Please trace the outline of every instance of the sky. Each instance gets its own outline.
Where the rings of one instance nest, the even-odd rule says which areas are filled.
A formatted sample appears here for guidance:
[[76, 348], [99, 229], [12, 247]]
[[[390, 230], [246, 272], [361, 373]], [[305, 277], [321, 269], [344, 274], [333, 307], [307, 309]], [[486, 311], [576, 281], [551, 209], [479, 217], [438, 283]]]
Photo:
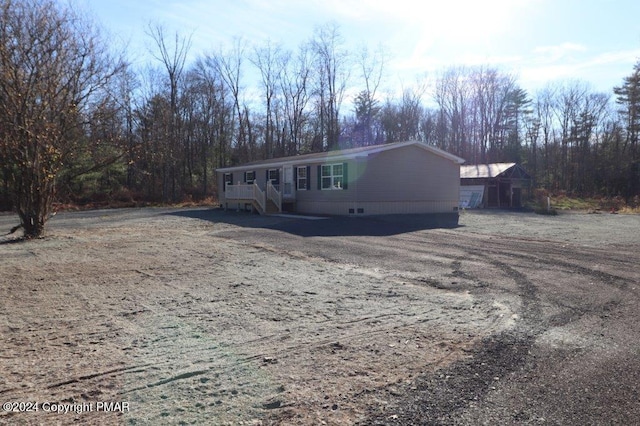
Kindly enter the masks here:
[[152, 63], [152, 41], [146, 32], [150, 24], [163, 26], [168, 34], [191, 37], [190, 61], [228, 46], [238, 37], [250, 44], [279, 43], [285, 48], [293, 50], [312, 37], [316, 27], [332, 22], [337, 25], [348, 49], [356, 53], [365, 44], [371, 51], [381, 44], [389, 56], [385, 69], [388, 88], [410, 86], [423, 76], [436, 76], [450, 66], [489, 66], [514, 74], [522, 87], [533, 93], [551, 82], [583, 81], [596, 91], [611, 92], [614, 86], [619, 86], [640, 59], [640, 0], [301, 0], [70, 0], [73, 5], [90, 14], [108, 33], [113, 43], [125, 45], [135, 66]]

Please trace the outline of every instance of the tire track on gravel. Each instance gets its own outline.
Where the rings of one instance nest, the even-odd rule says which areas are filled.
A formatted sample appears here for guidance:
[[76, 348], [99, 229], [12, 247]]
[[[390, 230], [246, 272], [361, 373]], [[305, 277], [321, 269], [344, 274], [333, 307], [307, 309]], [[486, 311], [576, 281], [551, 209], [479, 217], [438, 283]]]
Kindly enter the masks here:
[[[436, 375], [424, 376], [416, 382], [417, 391], [409, 392], [410, 397], [403, 400], [401, 406], [404, 411], [396, 411], [396, 415], [390, 419], [386, 414], [378, 417], [373, 416], [360, 424], [413, 424], [418, 418], [420, 424], [430, 424], [453, 418], [457, 411], [468, 406], [469, 402], [481, 400], [497, 377], [503, 377], [525, 364], [529, 352], [537, 337], [545, 330], [538, 322], [542, 315], [538, 291], [534, 282], [516, 268], [498, 259], [504, 253], [484, 247], [483, 256], [460, 241], [450, 241], [450, 235], [428, 235], [404, 234], [377, 241], [372, 256], [367, 256], [368, 266], [387, 272], [386, 278], [398, 279], [439, 288], [439, 278], [417, 278], [386, 263], [401, 246], [404, 253], [410, 253], [408, 257], [402, 260], [402, 264], [415, 264], [428, 258], [427, 265], [437, 265], [441, 270], [448, 269], [452, 276], [463, 278], [472, 282], [483, 284], [483, 280], [477, 276], [464, 270], [463, 262], [473, 260], [486, 263], [512, 282], [521, 302], [519, 310], [520, 320], [513, 329], [485, 337], [472, 351], [474, 358], [470, 361], [458, 361], [443, 369]], [[368, 247], [367, 254], [372, 251], [370, 239], [366, 237], [355, 237], [348, 242], [322, 241], [321, 246], [325, 248], [324, 253], [317, 254], [313, 248], [307, 252], [313, 257], [318, 257], [325, 261], [348, 265], [350, 257], [343, 253], [359, 253], [358, 247]], [[335, 250], [325, 250], [328, 243]], [[445, 250], [433, 250], [434, 245]], [[486, 284], [478, 286], [483, 292]], [[334, 252], [342, 256], [336, 257]]]
[[[561, 326], [593, 313], [593, 309], [562, 305], [559, 300], [549, 299], [556, 307], [563, 309], [561, 313], [544, 319], [540, 291], [532, 280], [521, 270], [542, 269], [552, 270], [558, 268], [580, 276], [591, 277], [604, 284], [637, 297], [637, 293], [631, 286], [634, 282], [622, 274], [601, 271], [595, 267], [598, 263], [619, 264], [624, 268], [629, 266], [618, 257], [609, 257], [607, 251], [581, 247], [556, 248], [536, 241], [521, 241], [509, 242], [507, 238], [487, 238], [477, 237], [465, 239], [463, 243], [441, 234], [435, 239], [433, 233], [422, 240], [447, 251], [461, 251], [465, 252], [453, 264], [455, 273], [469, 280], [478, 280], [477, 276], [463, 270], [462, 263], [466, 261], [480, 261], [493, 267], [515, 284], [516, 292], [521, 302], [520, 312], [521, 320], [511, 329], [486, 338], [475, 348], [472, 360], [458, 362], [441, 370], [435, 375], [423, 376], [415, 391], [410, 392], [397, 404], [393, 416], [375, 415], [360, 424], [386, 425], [393, 424], [457, 424], [463, 410], [470, 406], [479, 404], [501, 379], [531, 362], [531, 353], [537, 338], [551, 328]], [[605, 311], [615, 308], [615, 302], [606, 302], [600, 307]], [[399, 237], [409, 245], [416, 240], [410, 236]], [[509, 264], [499, 258], [512, 259], [519, 261], [514, 265]], [[598, 256], [605, 253], [605, 259]], [[589, 268], [585, 263], [595, 266]]]
[[469, 360], [458, 361], [440, 370], [436, 374], [423, 376], [415, 385], [416, 391], [410, 392], [397, 406], [393, 416], [384, 415], [373, 416], [359, 425], [422, 424], [445, 424], [454, 423], [459, 413], [470, 405], [483, 401], [489, 390], [501, 379], [524, 366], [528, 361], [530, 352], [538, 336], [545, 332], [547, 328], [540, 320], [543, 314], [537, 287], [534, 282], [516, 268], [495, 258], [507, 254], [484, 247], [484, 251], [478, 251], [449, 242], [443, 244], [451, 248], [466, 251], [465, 255], [459, 257], [452, 264], [455, 274], [471, 281], [481, 282], [480, 278], [463, 270], [462, 261], [476, 260], [490, 265], [514, 283], [521, 305], [518, 312], [520, 317], [513, 328], [484, 338], [472, 351], [473, 357]]

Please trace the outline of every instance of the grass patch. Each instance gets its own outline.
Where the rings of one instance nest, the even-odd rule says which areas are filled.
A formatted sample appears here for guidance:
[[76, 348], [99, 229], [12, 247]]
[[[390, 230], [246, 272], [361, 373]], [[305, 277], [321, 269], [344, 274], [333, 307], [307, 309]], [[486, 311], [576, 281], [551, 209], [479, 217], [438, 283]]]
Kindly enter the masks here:
[[617, 211], [622, 214], [640, 214], [640, 206], [638, 207], [625, 206], [619, 209], [621, 210]]
[[551, 204], [555, 209], [562, 210], [596, 210], [601, 208], [599, 200], [595, 199], [584, 198], [576, 197], [569, 197], [565, 195], [561, 194], [556, 196], [551, 196]]
[[534, 192], [534, 198], [532, 206], [533, 210], [539, 214], [555, 215], [560, 211], [581, 211], [591, 213], [610, 213], [633, 214], [640, 214], [640, 195], [627, 200], [621, 197], [584, 197], [568, 195], [566, 192], [551, 193], [543, 189], [536, 189]]

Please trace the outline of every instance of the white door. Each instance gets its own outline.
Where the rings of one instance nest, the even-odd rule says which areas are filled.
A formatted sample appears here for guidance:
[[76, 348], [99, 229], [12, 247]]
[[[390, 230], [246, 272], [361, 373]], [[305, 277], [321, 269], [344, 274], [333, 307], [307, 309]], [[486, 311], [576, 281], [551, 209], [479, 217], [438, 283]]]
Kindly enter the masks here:
[[293, 166], [283, 166], [283, 197], [290, 198], [294, 198], [294, 179]]

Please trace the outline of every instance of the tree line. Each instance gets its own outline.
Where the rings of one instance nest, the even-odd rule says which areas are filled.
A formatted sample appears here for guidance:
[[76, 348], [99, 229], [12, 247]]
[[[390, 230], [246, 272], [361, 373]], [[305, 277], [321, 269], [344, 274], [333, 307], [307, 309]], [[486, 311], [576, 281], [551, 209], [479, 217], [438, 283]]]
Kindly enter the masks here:
[[115, 53], [96, 25], [68, 7], [51, 0], [0, 0], [0, 208], [18, 211], [27, 236], [40, 236], [54, 201], [71, 202], [143, 200], [168, 203], [216, 196], [215, 169], [254, 160], [417, 139], [467, 159], [467, 163], [519, 162], [532, 174], [536, 186], [583, 195], [618, 195], [629, 198], [639, 194], [640, 61], [611, 93], [594, 92], [586, 82], [572, 81], [551, 84], [536, 93], [528, 93], [513, 74], [491, 67], [449, 67], [430, 80], [425, 78], [398, 94], [384, 93], [389, 57], [382, 47], [349, 51], [337, 25], [331, 23], [318, 27], [293, 51], [269, 40], [254, 46], [240, 38], [203, 54], [189, 64], [192, 46], [189, 35], [168, 34], [161, 25], [148, 25], [147, 35], [152, 44], [153, 65], [138, 70], [126, 61], [126, 52]]

